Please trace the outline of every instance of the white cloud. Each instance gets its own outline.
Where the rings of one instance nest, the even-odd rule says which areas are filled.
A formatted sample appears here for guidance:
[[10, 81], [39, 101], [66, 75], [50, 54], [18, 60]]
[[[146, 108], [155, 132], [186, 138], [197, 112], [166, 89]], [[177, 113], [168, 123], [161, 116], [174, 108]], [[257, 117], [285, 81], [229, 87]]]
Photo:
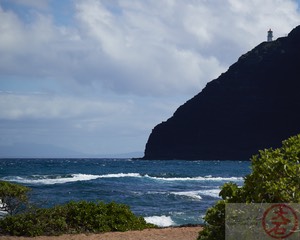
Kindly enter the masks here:
[[[99, 79], [106, 87], [118, 92], [132, 92], [135, 94], [173, 94], [177, 92], [185, 93], [192, 92], [196, 89], [201, 89], [207, 81], [208, 78], [216, 77], [224, 68], [220, 65], [219, 61], [211, 56], [207, 58], [194, 51], [193, 46], [186, 47], [181, 35], [185, 32], [180, 25], [176, 26], [177, 19], [176, 12], [169, 13], [170, 19], [166, 18], [164, 8], [162, 8], [162, 2], [155, 3], [146, 1], [142, 4], [138, 1], [120, 1], [121, 13], [116, 15], [111, 12], [100, 1], [92, 0], [90, 1], [83, 1], [77, 5], [78, 13], [78, 19], [82, 26], [82, 31], [87, 31], [89, 37], [95, 39], [98, 44], [99, 54], [103, 53], [103, 58], [112, 64], [109, 66], [118, 71], [114, 73], [110, 73], [110, 77]], [[204, 70], [209, 68], [211, 72]], [[168, 7], [167, 1], [164, 5]], [[102, 65], [101, 60], [98, 65]], [[181, 40], [176, 39], [180, 36]], [[168, 8], [166, 12], [171, 11]]]
[[2, 74], [14, 74], [45, 77], [56, 79], [61, 79], [62, 83], [71, 80], [90, 89], [106, 89], [120, 93], [130, 93], [139, 95], [194, 94], [201, 90], [206, 83], [219, 75], [243, 53], [266, 39], [266, 32], [270, 26], [274, 29], [274, 36], [283, 36], [299, 23], [300, 19], [296, 2], [284, 0], [266, 0], [263, 4], [256, 0], [242, 2], [235, 0], [209, 2], [205, 1], [152, 1], [124, 0], [111, 2], [102, 0], [77, 0], [75, 16], [78, 26], [56, 26], [50, 14], [34, 13], [34, 20], [26, 24], [11, 11], [0, 10], [0, 27], [4, 33], [0, 38], [0, 51], [1, 55], [0, 68]]

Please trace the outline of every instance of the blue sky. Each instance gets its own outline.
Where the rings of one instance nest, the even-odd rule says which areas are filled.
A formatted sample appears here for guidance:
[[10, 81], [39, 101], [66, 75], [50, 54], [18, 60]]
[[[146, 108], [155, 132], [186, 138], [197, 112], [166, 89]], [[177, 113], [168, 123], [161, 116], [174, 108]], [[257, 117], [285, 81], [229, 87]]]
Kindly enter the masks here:
[[266, 39], [268, 29], [273, 28], [275, 38], [284, 36], [300, 23], [299, 1], [291, 0], [265, 0], [263, 4], [256, 0], [241, 1], [237, 0], [195, 1], [153, 0], [0, 0], [0, 149], [40, 144], [60, 147], [86, 154], [104, 154], [143, 151], [149, 135], [154, 126], [170, 117], [179, 106], [202, 90], [206, 83], [217, 77], [236, 61], [238, 57]]

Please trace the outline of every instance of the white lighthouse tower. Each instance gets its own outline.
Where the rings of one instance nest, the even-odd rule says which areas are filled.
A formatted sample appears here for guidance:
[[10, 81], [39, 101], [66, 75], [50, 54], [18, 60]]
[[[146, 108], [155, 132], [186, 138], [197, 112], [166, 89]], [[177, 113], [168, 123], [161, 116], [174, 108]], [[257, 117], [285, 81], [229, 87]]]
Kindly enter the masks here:
[[272, 40], [273, 36], [273, 31], [270, 29], [269, 29], [267, 37], [267, 41], [270, 42], [274, 40]]

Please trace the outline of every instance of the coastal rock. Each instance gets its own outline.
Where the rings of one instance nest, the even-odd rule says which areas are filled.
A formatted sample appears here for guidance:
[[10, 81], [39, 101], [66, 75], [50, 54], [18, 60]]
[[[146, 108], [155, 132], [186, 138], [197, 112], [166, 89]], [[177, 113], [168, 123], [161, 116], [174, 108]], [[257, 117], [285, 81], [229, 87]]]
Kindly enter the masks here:
[[298, 26], [286, 37], [280, 38], [275, 41], [262, 43], [247, 53], [241, 56], [238, 61], [216, 79], [208, 83], [204, 89], [197, 95], [178, 108], [172, 117], [158, 125], [153, 129], [146, 146], [144, 159], [178, 159], [193, 160], [197, 159], [206, 160], [247, 160], [261, 149], [280, 146], [282, 140], [300, 132], [300, 26]]

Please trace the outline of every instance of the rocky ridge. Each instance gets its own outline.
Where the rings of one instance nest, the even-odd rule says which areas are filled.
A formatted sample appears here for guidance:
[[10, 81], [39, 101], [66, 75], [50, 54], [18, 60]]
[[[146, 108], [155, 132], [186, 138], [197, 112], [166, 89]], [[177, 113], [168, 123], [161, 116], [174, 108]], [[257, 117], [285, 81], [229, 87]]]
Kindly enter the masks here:
[[247, 160], [260, 149], [279, 146], [282, 140], [292, 135], [300, 133], [300, 26], [298, 26], [286, 37], [280, 38], [275, 41], [262, 43], [247, 53], [243, 55], [224, 73], [214, 80], [208, 83], [202, 91], [177, 109], [173, 116], [166, 121], [159, 124], [152, 130], [146, 146], [144, 159], [148, 159], [223, 160]]

